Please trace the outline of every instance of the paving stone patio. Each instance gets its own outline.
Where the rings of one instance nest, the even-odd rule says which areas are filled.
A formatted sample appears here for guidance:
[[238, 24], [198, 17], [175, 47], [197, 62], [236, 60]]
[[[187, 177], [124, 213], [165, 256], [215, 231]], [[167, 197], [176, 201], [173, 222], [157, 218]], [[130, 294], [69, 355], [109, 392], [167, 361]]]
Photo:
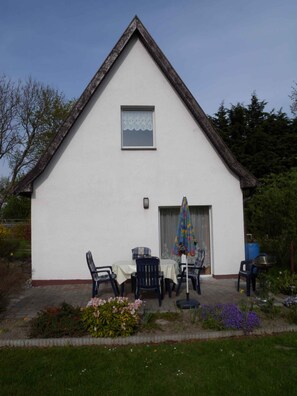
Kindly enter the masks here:
[[[0, 336], [0, 347], [42, 347], [63, 346], [108, 345], [125, 345], [150, 343], [177, 342], [189, 340], [204, 340], [216, 338], [236, 337], [244, 335], [242, 331], [238, 330], [215, 331], [211, 330], [196, 331], [192, 333], [179, 332], [175, 334], [157, 334], [148, 335], [138, 334], [130, 337], [108, 338], [95, 338], [89, 337], [71, 338], [29, 339], [25, 336], [15, 336], [13, 331]], [[30, 319], [36, 316], [38, 312], [47, 307], [60, 305], [63, 301], [76, 306], [85, 306], [91, 297], [91, 284], [44, 286], [27, 288], [12, 298], [3, 320], [12, 322], [21, 327]], [[245, 294], [236, 291], [236, 279], [215, 279], [208, 276], [201, 279], [201, 296], [190, 288], [190, 298], [196, 299], [201, 304], [234, 303], [249, 299]], [[160, 308], [156, 296], [150, 293], [144, 294], [141, 298], [146, 301], [145, 308], [150, 311], [177, 311], [176, 301], [186, 297], [185, 284], [178, 297], [174, 291], [171, 298], [166, 295]], [[297, 325], [282, 324], [272, 328], [261, 328], [254, 330], [253, 335], [266, 335], [280, 332], [297, 331]], [[105, 286], [100, 290], [99, 297], [107, 298], [113, 295], [110, 287]], [[126, 294], [131, 300], [135, 297], [131, 292], [131, 287], [126, 286]]]
[[[60, 285], [32, 287], [25, 289], [12, 299], [7, 310], [5, 317], [9, 319], [16, 318], [32, 318], [41, 310], [47, 307], [60, 305], [63, 301], [76, 306], [84, 307], [91, 298], [91, 284], [73, 284], [71, 285]], [[244, 293], [238, 293], [236, 289], [236, 279], [215, 279], [211, 277], [204, 277], [201, 281], [201, 296], [192, 290], [191, 284], [189, 285], [190, 297], [196, 300], [201, 304], [236, 303], [243, 299], [247, 299]], [[176, 301], [182, 299], [186, 298], [186, 285], [183, 283], [179, 296], [173, 291], [171, 298], [166, 294], [160, 308], [155, 294], [150, 292], [143, 293], [142, 299], [146, 301], [145, 308], [151, 311], [177, 311]], [[107, 285], [102, 285], [98, 295], [102, 298], [107, 298], [113, 295], [111, 288]], [[125, 287], [125, 294], [131, 301], [135, 297], [131, 292], [131, 288], [129, 284]]]

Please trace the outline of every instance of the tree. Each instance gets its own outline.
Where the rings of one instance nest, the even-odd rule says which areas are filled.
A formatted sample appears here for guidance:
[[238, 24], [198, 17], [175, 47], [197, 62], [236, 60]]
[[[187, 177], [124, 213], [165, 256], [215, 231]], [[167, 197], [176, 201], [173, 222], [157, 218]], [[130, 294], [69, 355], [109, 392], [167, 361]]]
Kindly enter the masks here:
[[260, 243], [262, 250], [276, 255], [279, 262], [287, 266], [290, 262], [290, 245], [292, 240], [296, 248], [297, 246], [297, 169], [293, 169], [282, 174], [268, 176], [262, 180], [261, 185], [252, 197], [247, 203], [246, 214], [247, 231], [252, 234]]
[[10, 171], [9, 177], [0, 184], [0, 209], [11, 193], [18, 180], [35, 165], [47, 145], [64, 121], [72, 106], [73, 102], [65, 100], [64, 95], [56, 90], [37, 82], [30, 78], [24, 83], [14, 84], [11, 80], [4, 76], [0, 81], [0, 122], [1, 128], [0, 143], [2, 158], [6, 159], [9, 165]]
[[264, 177], [271, 173], [282, 173], [297, 165], [297, 120], [291, 120], [280, 109], [277, 113], [273, 110], [270, 112], [265, 111], [266, 101], [258, 99], [257, 95], [253, 92], [250, 103], [246, 106], [240, 103], [233, 105], [227, 110], [222, 103], [218, 111], [211, 120], [226, 143], [239, 161], [252, 173], [259, 178]]
[[17, 133], [15, 120], [16, 116], [16, 110], [18, 102], [18, 88], [12, 81], [8, 79], [4, 76], [1, 76], [0, 79], [0, 160], [6, 156], [10, 153], [17, 141]]
[[229, 128], [229, 122], [228, 111], [226, 107], [225, 109], [224, 102], [222, 102], [219, 107], [218, 111], [217, 112], [212, 119], [212, 121], [216, 128], [221, 131], [221, 134], [225, 141], [227, 142], [229, 138], [229, 134], [228, 130]]
[[295, 81], [295, 86], [292, 87], [292, 91], [290, 97], [292, 101], [291, 107], [291, 111], [296, 117], [297, 115], [297, 84]]
[[2, 219], [12, 219], [16, 220], [26, 219], [30, 218], [30, 209], [31, 203], [29, 199], [25, 197], [12, 195], [8, 198], [5, 205], [4, 205], [2, 209], [1, 214]]

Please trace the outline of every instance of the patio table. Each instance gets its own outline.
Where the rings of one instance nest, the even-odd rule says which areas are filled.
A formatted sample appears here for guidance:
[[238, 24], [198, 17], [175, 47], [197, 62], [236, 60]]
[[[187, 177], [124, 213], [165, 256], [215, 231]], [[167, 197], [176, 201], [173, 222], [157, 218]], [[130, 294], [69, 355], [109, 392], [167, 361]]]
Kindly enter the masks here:
[[[131, 279], [131, 274], [136, 272], [136, 260], [125, 260], [121, 261], [117, 261], [112, 264], [113, 271], [117, 276], [117, 281], [119, 285], [121, 285], [122, 292], [123, 294], [124, 284], [127, 280]], [[176, 285], [177, 283], [178, 264], [175, 260], [169, 259], [160, 259], [160, 264], [161, 270], [164, 275], [164, 279], [168, 279], [172, 280]]]

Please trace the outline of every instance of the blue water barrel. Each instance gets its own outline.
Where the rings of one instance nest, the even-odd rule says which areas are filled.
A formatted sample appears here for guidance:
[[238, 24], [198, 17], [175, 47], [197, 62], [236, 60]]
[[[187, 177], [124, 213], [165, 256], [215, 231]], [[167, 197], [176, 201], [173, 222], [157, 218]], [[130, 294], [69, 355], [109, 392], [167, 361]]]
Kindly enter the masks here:
[[245, 246], [245, 259], [247, 260], [251, 260], [255, 258], [259, 255], [260, 251], [260, 248], [258, 243], [246, 243]]

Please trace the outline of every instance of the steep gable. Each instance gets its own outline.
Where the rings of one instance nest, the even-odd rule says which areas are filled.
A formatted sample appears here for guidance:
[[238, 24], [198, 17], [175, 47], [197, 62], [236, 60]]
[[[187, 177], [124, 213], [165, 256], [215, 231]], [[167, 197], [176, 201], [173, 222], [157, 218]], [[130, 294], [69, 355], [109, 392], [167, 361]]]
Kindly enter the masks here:
[[217, 153], [222, 159], [228, 168], [239, 178], [240, 182], [241, 188], [252, 188], [256, 186], [257, 181], [236, 159], [212, 125], [206, 115], [165, 56], [141, 22], [136, 15], [88, 85], [83, 93], [74, 106], [70, 114], [36, 165], [20, 182], [15, 189], [16, 194], [31, 195], [33, 188], [33, 182], [44, 170], [83, 111], [95, 92], [106, 77], [131, 39], [135, 36], [139, 39], [179, 96], [203, 131]]

